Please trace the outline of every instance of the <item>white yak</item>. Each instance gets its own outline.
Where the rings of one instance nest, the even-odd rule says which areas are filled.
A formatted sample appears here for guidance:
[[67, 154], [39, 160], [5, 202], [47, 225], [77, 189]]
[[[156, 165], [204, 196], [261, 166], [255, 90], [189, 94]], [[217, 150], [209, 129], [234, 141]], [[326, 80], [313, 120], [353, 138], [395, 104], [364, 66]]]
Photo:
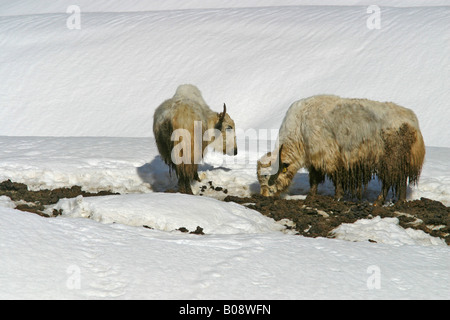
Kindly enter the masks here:
[[178, 86], [175, 94], [172, 98], [165, 101], [155, 110], [154, 116], [153, 129], [159, 153], [166, 164], [175, 171], [178, 179], [179, 192], [192, 194], [191, 183], [194, 179], [198, 179], [198, 164], [202, 161], [207, 145], [212, 144], [215, 151], [230, 155], [236, 155], [237, 151], [234, 122], [226, 112], [226, 107], [224, 103], [223, 112], [219, 113], [211, 110], [204, 100], [198, 88], [194, 85], [187, 84]]
[[383, 204], [391, 187], [401, 202], [406, 199], [407, 182], [417, 183], [425, 157], [425, 148], [417, 117], [413, 111], [390, 102], [380, 102], [363, 99], [348, 99], [330, 95], [319, 95], [297, 101], [292, 104], [286, 114], [279, 131], [278, 145], [274, 151], [266, 154], [258, 161], [257, 170], [258, 180], [261, 186], [261, 194], [265, 196], [273, 196], [285, 191], [300, 168], [307, 168], [309, 172], [310, 194], [315, 195], [319, 183], [323, 182], [326, 176], [332, 180], [335, 187], [335, 198], [340, 199], [346, 191], [361, 197], [362, 187], [367, 185], [374, 175], [378, 176], [382, 183], [382, 190], [375, 204]]

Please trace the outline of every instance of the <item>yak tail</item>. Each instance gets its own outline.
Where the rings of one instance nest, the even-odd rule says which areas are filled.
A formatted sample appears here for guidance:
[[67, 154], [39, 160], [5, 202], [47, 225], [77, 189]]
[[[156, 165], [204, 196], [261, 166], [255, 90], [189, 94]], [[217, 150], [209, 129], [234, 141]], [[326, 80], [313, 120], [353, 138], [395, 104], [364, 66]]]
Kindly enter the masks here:
[[[190, 136], [185, 136], [190, 133], [186, 130], [178, 127], [176, 121], [164, 121], [155, 129], [155, 138], [158, 150], [163, 160], [169, 167], [170, 175], [174, 171], [178, 180], [179, 192], [183, 193], [192, 194], [190, 183], [195, 179], [199, 180], [197, 172], [198, 168], [197, 164], [193, 162], [194, 158], [193, 144]], [[186, 135], [182, 135], [183, 131]], [[179, 136], [178, 133], [182, 133]], [[178, 131], [177, 129], [182, 129]]]
[[171, 159], [171, 153], [174, 146], [174, 142], [170, 138], [172, 134], [173, 130], [172, 123], [169, 121], [164, 121], [163, 123], [159, 124], [157, 128], [155, 128], [155, 138], [157, 147], [162, 159], [169, 167], [171, 171], [175, 169], [175, 166]]
[[422, 134], [419, 130], [414, 130], [415, 137], [415, 141], [411, 146], [410, 161], [410, 165], [411, 171], [409, 174], [409, 182], [413, 184], [417, 184], [421, 172], [425, 157], [425, 146]]
[[383, 183], [384, 184], [393, 188], [394, 194], [397, 194], [409, 181], [409, 184], [417, 184], [421, 171], [425, 155], [425, 148], [422, 135], [419, 130], [404, 122], [397, 131], [384, 131], [382, 136], [383, 138], [385, 151], [377, 172]]

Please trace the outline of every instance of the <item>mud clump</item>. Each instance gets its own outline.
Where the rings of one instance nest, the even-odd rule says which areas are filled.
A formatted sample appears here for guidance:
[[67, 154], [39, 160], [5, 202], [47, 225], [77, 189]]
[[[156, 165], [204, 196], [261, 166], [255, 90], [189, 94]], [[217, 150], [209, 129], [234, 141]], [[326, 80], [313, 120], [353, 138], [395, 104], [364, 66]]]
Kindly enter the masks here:
[[297, 234], [309, 237], [333, 237], [331, 231], [343, 223], [352, 223], [360, 219], [370, 219], [378, 216], [382, 218], [389, 217], [399, 218], [399, 224], [404, 228], [411, 228], [424, 231], [432, 236], [442, 238], [450, 245], [450, 208], [437, 201], [425, 198], [396, 204], [392, 206], [374, 206], [368, 202], [336, 201], [331, 197], [319, 195], [313, 196], [308, 196], [303, 200], [289, 200], [270, 197], [264, 197], [260, 195], [255, 195], [245, 198], [227, 196], [223, 201], [230, 202], [235, 202], [257, 211], [264, 215], [272, 218], [277, 221], [288, 219], [294, 223], [290, 228], [295, 230]]

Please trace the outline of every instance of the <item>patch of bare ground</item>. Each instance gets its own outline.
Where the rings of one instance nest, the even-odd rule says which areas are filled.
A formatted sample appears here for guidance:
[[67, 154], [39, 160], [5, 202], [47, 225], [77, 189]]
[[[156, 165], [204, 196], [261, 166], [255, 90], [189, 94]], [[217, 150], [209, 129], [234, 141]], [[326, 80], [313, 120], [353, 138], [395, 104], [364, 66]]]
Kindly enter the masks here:
[[67, 198], [74, 198], [80, 195], [84, 197], [118, 194], [107, 191], [101, 191], [97, 193], [84, 192], [80, 186], [73, 186], [69, 188], [46, 189], [35, 191], [29, 190], [27, 185], [22, 183], [14, 182], [7, 180], [0, 183], [0, 196], [3, 195], [8, 196], [13, 202], [19, 202], [16, 207], [16, 209], [29, 212], [35, 213], [41, 216], [48, 217], [55, 216], [61, 213], [53, 212], [53, 215], [49, 215], [44, 212], [45, 206], [57, 203], [60, 199]]
[[[313, 196], [308, 196], [303, 200], [291, 200], [255, 195], [248, 197], [226, 196], [224, 201], [238, 203], [256, 211], [277, 221], [287, 219], [293, 221], [293, 226], [287, 227], [295, 230], [297, 234], [309, 237], [332, 237], [330, 232], [343, 223], [352, 223], [360, 219], [370, 219], [378, 216], [383, 217], [396, 217], [403, 228], [411, 228], [421, 230], [435, 237], [440, 237], [450, 244], [450, 207], [447, 207], [440, 202], [425, 198], [387, 206], [374, 206], [368, 202], [336, 201], [332, 197], [319, 195]], [[57, 203], [60, 198], [74, 198], [80, 195], [84, 197], [118, 194], [108, 191], [93, 193], [83, 191], [80, 186], [73, 186], [69, 188], [60, 188], [49, 190], [30, 191], [25, 184], [7, 180], [0, 183], [0, 195], [6, 195], [17, 203], [16, 209], [35, 213], [45, 217], [53, 217], [62, 213], [54, 211], [51, 215], [44, 212], [45, 206]], [[212, 182], [204, 186], [222, 195], [227, 193], [226, 189], [212, 186]], [[190, 233], [203, 234], [201, 227]], [[181, 229], [180, 231], [188, 232], [188, 230]]]
[[293, 227], [298, 234], [309, 237], [332, 237], [330, 232], [343, 223], [352, 223], [360, 219], [369, 219], [379, 216], [383, 218], [388, 217], [395, 217], [399, 219], [399, 224], [404, 228], [411, 228], [421, 230], [435, 237], [440, 237], [450, 244], [450, 208], [437, 201], [425, 198], [387, 206], [374, 206], [368, 202], [336, 201], [332, 197], [319, 195], [313, 196], [308, 196], [303, 200], [290, 200], [254, 195], [251, 197], [243, 198], [231, 196], [227, 196], [224, 200], [238, 203], [255, 210], [266, 216], [270, 217], [277, 221], [284, 219], [288, 219], [295, 223]]

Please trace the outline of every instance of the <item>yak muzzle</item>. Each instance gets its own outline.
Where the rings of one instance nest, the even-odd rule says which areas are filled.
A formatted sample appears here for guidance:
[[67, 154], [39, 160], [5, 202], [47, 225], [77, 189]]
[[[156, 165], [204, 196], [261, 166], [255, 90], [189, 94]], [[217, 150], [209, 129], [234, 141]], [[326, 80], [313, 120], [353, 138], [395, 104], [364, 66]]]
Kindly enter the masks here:
[[260, 193], [262, 196], [269, 197], [269, 189], [266, 187], [261, 187], [261, 189]]

